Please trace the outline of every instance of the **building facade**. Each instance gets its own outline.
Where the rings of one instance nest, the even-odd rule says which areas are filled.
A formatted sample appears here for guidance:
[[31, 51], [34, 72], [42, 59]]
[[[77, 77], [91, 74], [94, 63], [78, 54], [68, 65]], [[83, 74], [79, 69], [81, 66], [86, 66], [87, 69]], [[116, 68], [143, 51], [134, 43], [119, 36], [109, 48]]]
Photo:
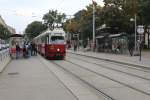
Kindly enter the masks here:
[[0, 24], [1, 24], [11, 32], [9, 33], [15, 34], [16, 32], [16, 30], [12, 27], [8, 25], [7, 25], [1, 16], [0, 14]]
[[5, 28], [7, 26], [5, 22], [1, 16], [0, 14], [0, 24], [2, 24]]

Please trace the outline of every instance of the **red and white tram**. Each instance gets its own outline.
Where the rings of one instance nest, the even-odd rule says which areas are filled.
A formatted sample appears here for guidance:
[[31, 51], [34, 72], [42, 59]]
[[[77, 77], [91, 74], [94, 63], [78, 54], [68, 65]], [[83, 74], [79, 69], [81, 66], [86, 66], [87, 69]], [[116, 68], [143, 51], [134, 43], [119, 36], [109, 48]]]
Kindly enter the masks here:
[[41, 54], [47, 58], [60, 58], [64, 59], [66, 55], [66, 45], [65, 36], [65, 32], [62, 30], [64, 29], [58, 28], [54, 29], [53, 31], [49, 30], [46, 31], [41, 34], [33, 39], [33, 43], [34, 41], [37, 47], [37, 51]]

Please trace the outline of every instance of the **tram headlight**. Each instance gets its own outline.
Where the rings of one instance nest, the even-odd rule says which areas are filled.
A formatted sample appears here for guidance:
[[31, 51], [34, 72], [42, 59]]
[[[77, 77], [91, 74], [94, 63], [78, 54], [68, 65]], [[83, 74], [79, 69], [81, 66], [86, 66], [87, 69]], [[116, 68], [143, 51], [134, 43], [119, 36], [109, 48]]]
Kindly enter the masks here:
[[59, 52], [60, 50], [58, 47], [57, 51]]

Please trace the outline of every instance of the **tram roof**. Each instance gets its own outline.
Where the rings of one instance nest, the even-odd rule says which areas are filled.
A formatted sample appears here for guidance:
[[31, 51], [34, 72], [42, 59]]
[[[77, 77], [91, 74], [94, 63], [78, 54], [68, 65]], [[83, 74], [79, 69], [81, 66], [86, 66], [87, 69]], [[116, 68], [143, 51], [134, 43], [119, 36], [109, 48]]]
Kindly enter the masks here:
[[56, 33], [65, 33], [63, 29], [61, 28], [56, 28], [51, 32]]
[[65, 33], [63, 29], [61, 28], [55, 28], [55, 29], [51, 31], [52, 30], [48, 29], [47, 30], [43, 32], [39, 35], [36, 37], [35, 38], [35, 39], [45, 35], [51, 33]]
[[47, 30], [43, 32], [39, 35], [36, 37], [35, 38], [35, 39], [45, 35], [49, 33], [50, 32], [52, 31], [49, 29], [47, 29]]

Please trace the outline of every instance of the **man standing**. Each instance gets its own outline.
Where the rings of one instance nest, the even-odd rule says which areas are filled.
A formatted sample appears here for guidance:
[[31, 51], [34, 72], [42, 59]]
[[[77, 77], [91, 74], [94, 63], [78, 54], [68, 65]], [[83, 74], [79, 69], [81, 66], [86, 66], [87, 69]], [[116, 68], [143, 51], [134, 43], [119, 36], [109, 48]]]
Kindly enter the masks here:
[[77, 49], [77, 41], [74, 41], [74, 51], [78, 50]]
[[18, 43], [16, 45], [16, 59], [18, 59], [20, 55], [20, 47]]
[[128, 45], [128, 49], [131, 57], [132, 56], [133, 56], [134, 44], [134, 42], [130, 40], [129, 40]]

